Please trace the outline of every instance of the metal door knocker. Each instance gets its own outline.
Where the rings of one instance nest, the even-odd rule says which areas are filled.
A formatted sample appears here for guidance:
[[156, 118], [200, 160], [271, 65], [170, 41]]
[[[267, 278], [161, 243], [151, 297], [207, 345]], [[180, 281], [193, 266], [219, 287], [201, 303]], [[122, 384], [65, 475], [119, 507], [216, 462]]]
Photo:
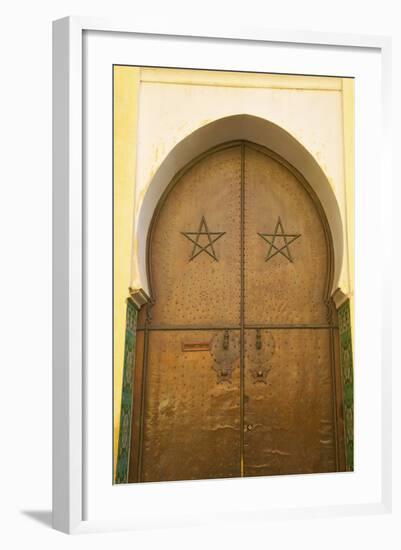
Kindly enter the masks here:
[[212, 368], [217, 373], [217, 383], [232, 382], [232, 371], [238, 366], [240, 353], [240, 343], [238, 333], [233, 331], [225, 330], [223, 334], [216, 334], [212, 340], [211, 347], [211, 353], [213, 360]]
[[252, 359], [253, 363], [253, 367], [251, 371], [254, 383], [262, 383], [267, 384], [267, 377], [272, 368], [273, 367], [269, 364], [275, 350], [275, 343], [271, 332], [265, 332], [265, 345], [262, 351], [262, 333], [261, 329], [256, 329], [255, 347], [257, 351], [253, 355]]

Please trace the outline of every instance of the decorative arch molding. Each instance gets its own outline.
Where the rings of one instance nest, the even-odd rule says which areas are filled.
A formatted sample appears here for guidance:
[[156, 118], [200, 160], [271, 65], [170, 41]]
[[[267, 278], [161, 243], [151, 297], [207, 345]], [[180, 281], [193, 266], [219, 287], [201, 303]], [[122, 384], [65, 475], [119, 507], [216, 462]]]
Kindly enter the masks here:
[[334, 272], [331, 293], [333, 294], [338, 288], [343, 263], [344, 245], [343, 225], [340, 210], [333, 190], [324, 172], [315, 159], [303, 145], [284, 129], [266, 119], [246, 114], [241, 114], [218, 119], [194, 131], [175, 146], [162, 162], [147, 189], [139, 210], [135, 230], [137, 246], [137, 253], [134, 259], [135, 286], [143, 289], [149, 295], [149, 286], [146, 262], [147, 246], [147, 237], [154, 212], [161, 197], [173, 177], [191, 161], [206, 151], [224, 142], [239, 140], [245, 140], [264, 146], [280, 156], [297, 169], [313, 188], [325, 212], [333, 240], [334, 254]]

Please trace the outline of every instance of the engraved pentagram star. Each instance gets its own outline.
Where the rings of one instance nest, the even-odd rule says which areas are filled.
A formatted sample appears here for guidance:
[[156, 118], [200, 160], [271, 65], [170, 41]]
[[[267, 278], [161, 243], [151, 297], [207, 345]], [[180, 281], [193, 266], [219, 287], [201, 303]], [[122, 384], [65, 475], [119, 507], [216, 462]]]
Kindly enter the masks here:
[[210, 232], [206, 221], [204, 216], [202, 216], [198, 232], [181, 232], [181, 234], [191, 241], [194, 245], [192, 251], [189, 261], [191, 261], [203, 252], [204, 252], [210, 256], [216, 261], [218, 261], [213, 244], [225, 234], [225, 232]]
[[258, 235], [264, 239], [269, 245], [268, 252], [265, 261], [267, 261], [276, 255], [281, 254], [291, 262], [293, 262], [289, 246], [292, 243], [302, 235], [298, 234], [291, 234], [285, 233], [280, 217], [279, 216], [273, 234], [265, 233], [258, 233]]

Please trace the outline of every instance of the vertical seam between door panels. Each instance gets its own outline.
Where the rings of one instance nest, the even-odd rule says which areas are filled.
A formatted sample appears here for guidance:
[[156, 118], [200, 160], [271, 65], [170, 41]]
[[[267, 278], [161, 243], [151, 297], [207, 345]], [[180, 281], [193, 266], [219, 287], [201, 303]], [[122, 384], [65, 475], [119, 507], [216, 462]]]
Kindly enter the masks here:
[[241, 166], [240, 189], [240, 270], [241, 274], [240, 305], [240, 469], [241, 477], [244, 477], [244, 304], [244, 265], [245, 243], [245, 192], [244, 188], [245, 182], [245, 144], [241, 143]]

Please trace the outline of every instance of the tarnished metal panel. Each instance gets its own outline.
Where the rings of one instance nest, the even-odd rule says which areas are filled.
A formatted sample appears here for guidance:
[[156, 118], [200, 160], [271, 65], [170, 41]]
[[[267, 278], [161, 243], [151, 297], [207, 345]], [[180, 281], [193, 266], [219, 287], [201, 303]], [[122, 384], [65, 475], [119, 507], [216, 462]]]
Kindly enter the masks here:
[[244, 248], [245, 260], [245, 324], [268, 323], [272, 324], [301, 323], [327, 323], [327, 309], [325, 305], [330, 267], [327, 238], [324, 225], [315, 199], [289, 169], [273, 158], [251, 147], [245, 147], [245, 244]]
[[345, 467], [342, 431], [338, 336], [329, 294], [332, 277], [332, 245], [326, 219], [319, 202], [307, 183], [283, 160], [254, 144], [238, 142], [219, 147], [197, 159], [173, 179], [155, 214], [148, 242], [148, 267], [152, 300], [139, 313], [130, 466], [130, 481], [153, 481], [336, 471]]
[[195, 164], [173, 183], [160, 205], [150, 238], [150, 276], [155, 304], [152, 310], [152, 324], [187, 325], [210, 325], [239, 323], [240, 295], [240, 228], [239, 224], [241, 148], [237, 146], [215, 152]]
[[[149, 351], [144, 416], [144, 435], [141, 480], [148, 481], [235, 477], [240, 475], [239, 354], [238, 350], [224, 349], [224, 333], [208, 331], [154, 331], [149, 334]], [[230, 379], [219, 384], [215, 369], [216, 360], [219, 364], [224, 364], [224, 355], [227, 368], [231, 370]], [[211, 351], [183, 351], [186, 342], [210, 342]]]
[[335, 439], [333, 417], [333, 393], [330, 354], [330, 329], [325, 329], [260, 330], [259, 348], [256, 330], [247, 330], [245, 336], [245, 371], [244, 460], [246, 476], [326, 472], [336, 471], [335, 450]]

